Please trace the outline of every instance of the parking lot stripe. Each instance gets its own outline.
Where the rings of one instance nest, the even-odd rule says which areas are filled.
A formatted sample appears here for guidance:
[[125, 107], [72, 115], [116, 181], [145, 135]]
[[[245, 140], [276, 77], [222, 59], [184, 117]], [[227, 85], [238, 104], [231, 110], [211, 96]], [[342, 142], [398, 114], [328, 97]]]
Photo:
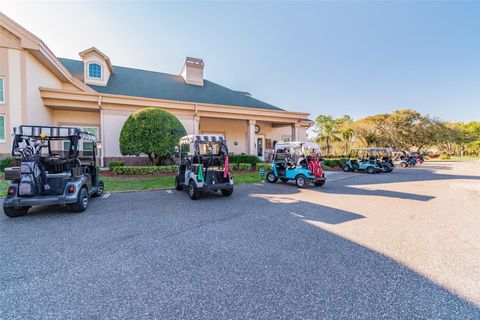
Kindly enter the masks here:
[[304, 216], [296, 213], [294, 212], [290, 212], [290, 214], [291, 214], [298, 217], [303, 218], [304, 218]]
[[110, 197], [111, 193], [106, 193], [101, 197], [104, 199], [106, 199]]
[[174, 192], [171, 190], [166, 190], [167, 193], [172, 194]]

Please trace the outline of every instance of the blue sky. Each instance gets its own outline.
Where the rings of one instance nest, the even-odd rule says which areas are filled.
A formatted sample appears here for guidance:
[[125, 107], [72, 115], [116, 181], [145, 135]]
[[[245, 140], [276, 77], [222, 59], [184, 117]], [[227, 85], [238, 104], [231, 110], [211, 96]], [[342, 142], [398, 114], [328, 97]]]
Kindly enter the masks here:
[[156, 2], [137, 3], [91, 2], [79, 3], [37, 2], [33, 3], [0, 1], [0, 10], [41, 38], [57, 56], [78, 59], [78, 52], [94, 45], [111, 57], [113, 64], [179, 74], [185, 56], [204, 58], [206, 64], [205, 78], [236, 90], [248, 91], [257, 98], [292, 111], [304, 111], [313, 114], [350, 115], [356, 119], [372, 114], [388, 112], [400, 108], [411, 108], [443, 119], [459, 121], [480, 120], [480, 2], [265, 2], [261, 3], [243, 2], [178, 2], [174, 3]]

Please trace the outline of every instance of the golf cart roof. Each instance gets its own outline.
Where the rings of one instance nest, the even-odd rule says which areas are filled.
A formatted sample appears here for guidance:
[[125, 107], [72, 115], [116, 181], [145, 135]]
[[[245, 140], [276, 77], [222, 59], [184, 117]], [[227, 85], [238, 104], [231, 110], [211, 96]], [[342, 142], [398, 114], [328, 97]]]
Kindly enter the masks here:
[[293, 147], [302, 147], [304, 144], [304, 142], [298, 141], [293, 141], [291, 142], [282, 142], [278, 143], [275, 145], [275, 149], [279, 149]]
[[215, 142], [225, 142], [226, 140], [224, 136], [218, 135], [188, 135], [181, 138], [179, 143], [182, 144], [187, 144], [196, 142], [200, 143]]
[[92, 134], [81, 128], [75, 127], [67, 127], [45, 126], [26, 125], [22, 125], [14, 128], [14, 135], [19, 137], [36, 138], [48, 140], [60, 140], [67, 139], [71, 137], [78, 137], [89, 141], [96, 142], [96, 137]]

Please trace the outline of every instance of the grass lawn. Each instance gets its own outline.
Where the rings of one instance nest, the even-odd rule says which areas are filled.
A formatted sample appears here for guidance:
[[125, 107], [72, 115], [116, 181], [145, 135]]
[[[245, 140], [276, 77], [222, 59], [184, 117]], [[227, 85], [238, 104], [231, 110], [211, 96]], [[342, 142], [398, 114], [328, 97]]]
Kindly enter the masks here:
[[[103, 177], [102, 179], [105, 185], [105, 191], [109, 192], [114, 191], [148, 190], [156, 189], [161, 188], [173, 188], [175, 184], [175, 176], [168, 176], [164, 177], [157, 177], [135, 178], [129, 178]], [[233, 177], [235, 184], [239, 184], [261, 182], [262, 180], [258, 173], [234, 173]]]
[[[109, 192], [120, 191], [153, 190], [151, 189], [166, 188], [173, 188], [175, 183], [175, 176], [163, 176], [161, 177], [156, 177], [134, 178], [123, 177], [119, 178], [115, 177], [101, 177], [105, 185], [105, 191]], [[234, 173], [234, 180], [235, 184], [239, 184], [261, 182], [262, 180], [258, 173]], [[3, 180], [3, 174], [0, 174], [0, 197], [5, 197], [8, 188], [11, 182]]]
[[0, 173], [0, 197], [5, 197], [7, 193], [7, 190], [10, 185], [10, 181], [8, 181], [4, 180], [4, 174], [2, 173]]
[[437, 162], [460, 161], [465, 161], [480, 160], [480, 157], [478, 156], [466, 156], [460, 157], [456, 156], [452, 156], [448, 159], [438, 159], [440, 158], [429, 159], [427, 156], [427, 162], [434, 162], [439, 161]]

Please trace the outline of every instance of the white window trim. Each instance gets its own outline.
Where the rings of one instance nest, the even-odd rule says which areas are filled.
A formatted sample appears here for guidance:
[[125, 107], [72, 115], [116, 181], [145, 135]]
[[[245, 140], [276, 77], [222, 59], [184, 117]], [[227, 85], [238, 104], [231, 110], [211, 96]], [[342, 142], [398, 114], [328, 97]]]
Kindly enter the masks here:
[[[100, 128], [95, 126], [89, 126], [75, 125], [75, 127], [78, 127], [84, 129], [84, 130], [89, 129], [96, 129], [97, 131], [97, 139], [99, 139], [100, 132]], [[61, 146], [63, 151], [67, 151], [64, 148], [64, 142], [70, 140], [62, 140], [62, 144]], [[83, 148], [83, 144], [82, 142], [79, 146], [78, 151], [84, 151]], [[96, 157], [98, 157], [100, 153], [100, 152], [97, 148], [96, 150]], [[69, 125], [62, 125], [62, 127], [72, 127]]]
[[282, 135], [282, 142], [287, 142], [287, 141], [285, 141], [286, 138], [290, 139], [288, 141], [289, 142], [292, 142], [292, 136], [290, 135]]
[[[104, 76], [103, 64], [95, 61], [92, 61], [87, 63], [87, 69], [86, 71], [88, 79], [100, 81], [103, 80]], [[93, 77], [91, 77], [89, 71], [89, 67], [91, 64], [95, 64], [100, 66], [100, 76], [99, 78]]]
[[0, 139], [0, 143], [2, 143], [6, 142], [6, 118], [5, 114], [0, 114], [0, 117], [3, 117], [3, 125], [4, 135], [4, 139]]
[[5, 78], [4, 76], [0, 76], [0, 79], [2, 79], [1, 84], [2, 86], [3, 98], [4, 99], [0, 100], [0, 104], [5, 104], [6, 99], [5, 84]]

